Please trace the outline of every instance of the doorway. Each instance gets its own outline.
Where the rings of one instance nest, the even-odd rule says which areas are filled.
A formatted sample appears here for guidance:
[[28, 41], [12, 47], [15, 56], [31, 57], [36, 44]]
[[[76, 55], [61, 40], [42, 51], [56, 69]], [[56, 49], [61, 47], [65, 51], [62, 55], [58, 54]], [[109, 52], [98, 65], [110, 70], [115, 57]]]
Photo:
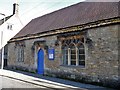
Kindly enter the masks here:
[[38, 58], [37, 69], [37, 73], [40, 74], [44, 74], [44, 52], [41, 48], [38, 52]]

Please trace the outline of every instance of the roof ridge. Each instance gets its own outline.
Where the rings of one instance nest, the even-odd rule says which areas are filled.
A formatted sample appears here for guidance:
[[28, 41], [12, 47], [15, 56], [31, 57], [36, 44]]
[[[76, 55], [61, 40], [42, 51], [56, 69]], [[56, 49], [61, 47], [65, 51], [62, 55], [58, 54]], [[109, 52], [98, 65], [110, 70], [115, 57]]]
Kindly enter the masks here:
[[50, 13], [36, 18], [31, 20], [15, 37], [24, 36], [26, 36], [28, 34], [33, 34], [40, 33], [53, 30], [57, 29], [62, 28], [73, 26], [80, 25], [91, 22], [107, 19], [117, 17], [119, 16], [118, 8], [119, 2], [81, 2], [76, 4], [75, 4], [68, 7], [66, 7], [56, 11]]
[[78, 3], [64, 7], [58, 10], [53, 11], [44, 15], [37, 17], [33, 19], [32, 20], [40, 18], [51, 14], [54, 13], [58, 12], [65, 9], [71, 8], [72, 6], [76, 6], [78, 4], [83, 3], [85, 2], [78, 2]]

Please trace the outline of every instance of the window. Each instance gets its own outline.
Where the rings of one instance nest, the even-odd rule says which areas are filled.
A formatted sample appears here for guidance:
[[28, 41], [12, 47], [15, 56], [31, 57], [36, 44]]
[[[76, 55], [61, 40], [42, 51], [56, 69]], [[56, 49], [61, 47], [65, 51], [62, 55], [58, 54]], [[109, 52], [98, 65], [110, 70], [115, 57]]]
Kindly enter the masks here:
[[63, 44], [62, 51], [62, 55], [63, 63], [64, 65], [68, 65], [68, 48], [66, 44], [64, 46]]
[[13, 29], [13, 25], [12, 24], [8, 24], [7, 28], [8, 30], [12, 30]]
[[16, 57], [18, 62], [24, 62], [24, 46], [19, 44], [18, 44], [16, 48]]
[[71, 44], [70, 47], [70, 64], [72, 65], [76, 65], [76, 48], [74, 44]]
[[78, 43], [78, 65], [85, 65], [85, 51], [84, 46], [81, 42], [79, 45]]
[[61, 41], [63, 42], [62, 45], [63, 43], [62, 48], [62, 55], [63, 65], [67, 65], [80, 66], [85, 66], [85, 53], [84, 42], [84, 38], [79, 38], [81, 39], [71, 39], [67, 40], [69, 39]]

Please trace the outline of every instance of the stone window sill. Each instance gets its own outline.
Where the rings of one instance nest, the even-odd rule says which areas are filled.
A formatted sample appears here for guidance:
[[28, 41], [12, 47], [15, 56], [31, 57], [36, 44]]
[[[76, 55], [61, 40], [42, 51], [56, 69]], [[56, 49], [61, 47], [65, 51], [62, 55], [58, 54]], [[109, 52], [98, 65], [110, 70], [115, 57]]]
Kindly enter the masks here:
[[62, 67], [75, 68], [80, 68], [85, 69], [85, 66], [79, 65], [80, 66], [70, 65], [59, 65]]

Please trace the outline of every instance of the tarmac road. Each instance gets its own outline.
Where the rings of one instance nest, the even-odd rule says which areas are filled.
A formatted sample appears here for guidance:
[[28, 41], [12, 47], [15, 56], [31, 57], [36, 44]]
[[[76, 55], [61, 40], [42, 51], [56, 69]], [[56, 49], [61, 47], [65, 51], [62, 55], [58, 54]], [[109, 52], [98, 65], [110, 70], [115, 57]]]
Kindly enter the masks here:
[[27, 90], [25, 89], [30, 90], [114, 90], [114, 89], [102, 87], [88, 84], [84, 84], [82, 83], [69, 81], [65, 80], [52, 77], [50, 77], [34, 74], [29, 73], [25, 72], [12, 71], [8, 70], [0, 70], [0, 89], [3, 88], [9, 88], [7, 89], [1, 89], [4, 90]]
[[[46, 86], [46, 84], [44, 85], [35, 85], [34, 83], [30, 83], [23, 81], [11, 78], [10, 77], [0, 76], [0, 90], [74, 90], [69, 88], [70, 89], [65, 88], [67, 89], [54, 88]], [[82, 90], [84, 89], [80, 89], [78, 90]]]
[[9, 77], [0, 76], [0, 88], [45, 88], [47, 87], [40, 86], [33, 84], [25, 82], [19, 80], [8, 78]]

